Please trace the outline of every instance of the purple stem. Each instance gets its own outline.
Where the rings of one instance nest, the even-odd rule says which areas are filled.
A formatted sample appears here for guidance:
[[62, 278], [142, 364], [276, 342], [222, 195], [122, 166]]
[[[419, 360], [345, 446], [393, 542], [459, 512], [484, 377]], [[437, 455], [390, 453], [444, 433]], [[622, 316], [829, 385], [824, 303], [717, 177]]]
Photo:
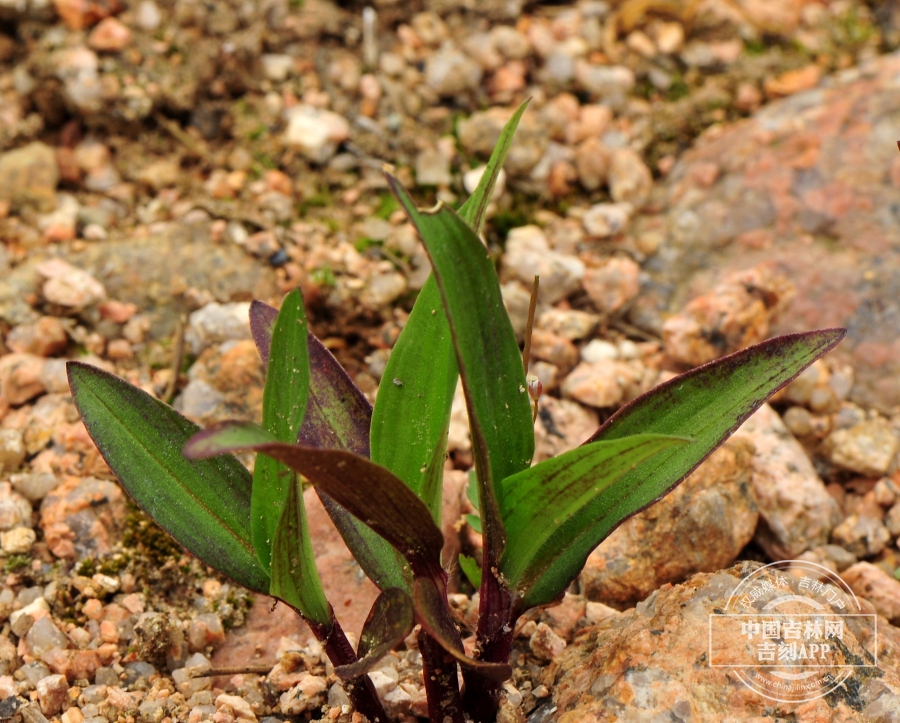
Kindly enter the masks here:
[[[480, 652], [479, 659], [486, 662], [503, 663], [508, 662], [513, 638], [513, 622], [511, 618], [511, 598], [509, 592], [496, 576], [492, 574], [485, 558], [483, 570], [483, 582], [480, 590], [479, 619], [477, 634], [478, 648]], [[463, 702], [466, 711], [475, 723], [492, 723], [496, 720], [502, 683], [488, 678], [472, 669], [464, 669], [465, 690]]]
[[456, 660], [448, 654], [434, 638], [423, 630], [420, 630], [417, 639], [423, 663], [424, 682], [428, 705], [428, 712], [431, 723], [443, 723], [449, 718], [452, 723], [464, 723], [463, 709], [459, 689]]
[[[316, 624], [310, 621], [306, 621], [317, 640], [322, 644], [329, 659], [335, 667], [356, 663], [358, 658], [337, 619], [332, 612], [332, 623], [330, 627]], [[365, 674], [344, 683], [344, 687], [354, 708], [372, 723], [388, 723], [389, 720], [379, 699], [369, 676]]]

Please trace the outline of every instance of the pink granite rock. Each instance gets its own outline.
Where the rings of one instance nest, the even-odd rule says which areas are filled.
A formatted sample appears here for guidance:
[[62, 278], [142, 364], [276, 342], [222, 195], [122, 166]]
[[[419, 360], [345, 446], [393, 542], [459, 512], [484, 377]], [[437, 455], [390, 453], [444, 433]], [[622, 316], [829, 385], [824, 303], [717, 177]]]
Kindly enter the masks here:
[[772, 560], [789, 559], [816, 545], [827, 543], [831, 531], [841, 518], [835, 500], [828, 493], [805, 451], [790, 434], [776, 412], [766, 404], [757, 412], [740, 427], [734, 438], [748, 441], [754, 448], [751, 478], [754, 496], [759, 507], [760, 524], [755, 536], [756, 541]]
[[[729, 666], [710, 667], [710, 619], [728, 608], [729, 598], [740, 582], [759, 563], [743, 563], [713, 574], [697, 574], [682, 585], [664, 587], [635, 608], [584, 629], [543, 673], [539, 681], [551, 691], [552, 698], [543, 705], [544, 720], [572, 723], [579, 721], [648, 721], [653, 720], [772, 721], [772, 701], [743, 685]], [[897, 652], [900, 648], [900, 631], [879, 619], [875, 638], [872, 618], [844, 618], [842, 647], [830, 661], [869, 659], [877, 644], [878, 666], [852, 675], [854, 696], [817, 697], [808, 701], [777, 704], [778, 718], [807, 723], [828, 721], [891, 720], [887, 713], [900, 707], [900, 678], [897, 674]], [[748, 642], [745, 635], [720, 635], [714, 639], [716, 660], [745, 660]], [[788, 593], [802, 599], [816, 594], [800, 587], [800, 579], [787, 577]], [[798, 601], [780, 604], [779, 612], [807, 613], [810, 605]]]

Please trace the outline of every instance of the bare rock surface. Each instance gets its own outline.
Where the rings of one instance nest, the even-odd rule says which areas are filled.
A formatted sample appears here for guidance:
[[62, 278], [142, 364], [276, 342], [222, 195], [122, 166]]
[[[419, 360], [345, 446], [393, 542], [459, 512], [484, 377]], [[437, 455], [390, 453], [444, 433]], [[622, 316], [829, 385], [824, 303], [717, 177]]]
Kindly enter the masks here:
[[[896, 155], [885, 150], [895, 144], [900, 108], [897, 102], [900, 55], [892, 54], [840, 73], [815, 88], [772, 103], [752, 117], [703, 138], [678, 163], [655, 197], [665, 212], [639, 219], [630, 230], [637, 236], [651, 229], [662, 229], [669, 239], [659, 256], [645, 267], [655, 280], [654, 290], [632, 311], [632, 320], [661, 329], [664, 312], [711, 288], [721, 269], [737, 270], [762, 261], [771, 263], [797, 287], [793, 309], [772, 326], [773, 333], [846, 325], [851, 332], [836, 354], [858, 370], [853, 396], [856, 401], [888, 406], [900, 403], [900, 363], [894, 321], [898, 314], [895, 240], [900, 222], [893, 210], [897, 192]], [[715, 181], [701, 186], [701, 169], [715, 168]]]
[[[583, 630], [557, 657], [540, 679], [552, 696], [541, 708], [542, 718], [567, 723], [584, 720], [671, 720], [674, 714], [678, 720], [771, 720], [771, 701], [736, 681], [727, 667], [709, 667], [710, 616], [720, 614], [728, 605], [730, 595], [755, 565], [747, 562], [716, 573], [702, 573], [677, 586], [664, 586], [636, 607]], [[854, 696], [827, 696], [804, 702], [778, 704], [778, 715], [804, 723], [826, 721], [888, 720], [900, 706], [900, 678], [896, 673], [898, 632], [879, 617], [877, 642], [879, 665], [863, 668], [853, 678]], [[843, 644], [836, 660], [872, 659], [876, 646], [872, 618], [845, 618]], [[716, 654], [723, 657], [742, 655], [747, 645], [747, 637], [716, 637]], [[801, 578], [785, 579], [795, 595], [810, 598], [809, 588], [801, 586]], [[801, 613], [810, 609], [797, 602], [790, 612]]]
[[798, 555], [810, 547], [828, 542], [830, 532], [840, 518], [838, 506], [829, 494], [806, 453], [771, 407], [766, 404], [741, 426], [734, 438], [747, 439], [755, 450], [752, 461], [751, 483], [754, 497], [759, 507], [760, 523], [754, 539], [773, 560], [788, 559]]

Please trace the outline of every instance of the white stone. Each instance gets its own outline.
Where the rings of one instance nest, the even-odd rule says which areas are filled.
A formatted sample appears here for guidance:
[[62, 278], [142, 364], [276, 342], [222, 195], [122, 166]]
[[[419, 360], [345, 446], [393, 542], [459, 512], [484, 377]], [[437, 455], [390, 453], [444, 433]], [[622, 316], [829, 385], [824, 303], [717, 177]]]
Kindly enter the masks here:
[[20, 527], [4, 532], [0, 532], [0, 546], [6, 554], [25, 554], [30, 551], [36, 539], [36, 534], [34, 530], [26, 527]]
[[591, 341], [581, 349], [580, 355], [582, 360], [589, 363], [594, 363], [603, 360], [613, 360], [619, 358], [619, 349], [613, 343], [603, 340], [596, 339]]
[[607, 238], [615, 235], [625, 230], [633, 212], [633, 206], [629, 203], [602, 203], [591, 206], [585, 214], [582, 220], [587, 235], [598, 238]]
[[336, 153], [338, 145], [349, 138], [350, 128], [348, 121], [340, 114], [303, 104], [288, 109], [285, 113], [287, 118], [287, 127], [284, 133], [284, 142], [289, 146], [297, 148], [307, 159], [315, 163], [325, 163]]
[[268, 80], [276, 82], [281, 82], [287, 79], [291, 75], [294, 68], [294, 60], [292, 56], [285, 54], [262, 54], [261, 59], [264, 74]]

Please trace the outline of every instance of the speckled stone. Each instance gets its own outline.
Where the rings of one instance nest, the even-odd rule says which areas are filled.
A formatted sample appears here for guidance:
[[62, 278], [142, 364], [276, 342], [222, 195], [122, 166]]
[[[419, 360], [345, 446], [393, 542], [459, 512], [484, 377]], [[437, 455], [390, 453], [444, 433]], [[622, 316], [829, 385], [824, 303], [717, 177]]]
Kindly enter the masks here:
[[[663, 587], [635, 608], [586, 628], [559, 654], [538, 680], [551, 691], [551, 697], [531, 719], [564, 723], [598, 721], [773, 721], [773, 702], [735, 680], [730, 668], [709, 666], [710, 616], [725, 609], [736, 586], [760, 563], [742, 563], [714, 574], [697, 574], [683, 584]], [[864, 668], [854, 677], [853, 696], [827, 696], [800, 703], [777, 703], [777, 719], [811, 723], [874, 720], [890, 721], [900, 708], [900, 678], [897, 673], [900, 632], [882, 619], [877, 622], [878, 668]], [[874, 649], [875, 639], [871, 618], [845, 618], [843, 646], [851, 655], [862, 657]], [[748, 643], [745, 636], [717, 640], [717, 654], [737, 657]], [[814, 593], [800, 587], [800, 578], [786, 578], [793, 594], [811, 598]], [[807, 604], [794, 602], [794, 610], [807, 612]], [[875, 612], [863, 599], [863, 612]]]
[[[796, 297], [788, 312], [770, 330], [777, 333], [847, 325], [851, 332], [833, 354], [856, 369], [853, 401], [887, 408], [900, 403], [900, 343], [896, 329], [900, 310], [900, 215], [897, 204], [900, 169], [896, 143], [900, 117], [900, 53], [892, 53], [823, 80], [819, 87], [769, 104], [752, 117], [726, 128], [708, 132], [681, 159], [650, 201], [664, 211], [633, 222], [628, 232], [636, 239], [651, 229], [664, 234], [667, 240], [659, 255], [645, 266], [656, 282], [631, 310], [632, 322], [660, 330], [665, 314], [717, 283], [722, 273], [769, 261], [796, 286]], [[719, 172], [711, 186], [702, 187], [694, 170], [712, 164]]]

